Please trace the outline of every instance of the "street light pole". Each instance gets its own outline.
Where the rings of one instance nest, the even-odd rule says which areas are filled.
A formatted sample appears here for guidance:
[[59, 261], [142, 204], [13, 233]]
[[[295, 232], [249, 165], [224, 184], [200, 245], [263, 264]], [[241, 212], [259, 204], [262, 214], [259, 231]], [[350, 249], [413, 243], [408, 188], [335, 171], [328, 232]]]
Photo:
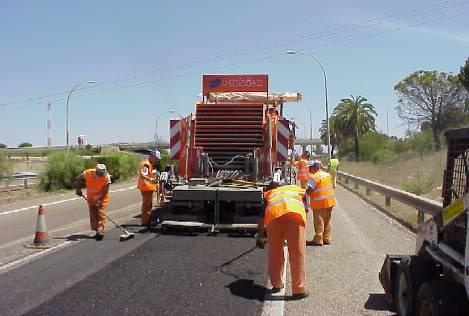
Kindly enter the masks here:
[[160, 113], [157, 117], [155, 121], [154, 142], [155, 140], [155, 150], [159, 149], [158, 148], [159, 143], [158, 140], [158, 131], [157, 126], [159, 118], [164, 114], [169, 113], [169, 114], [174, 113], [174, 110], [168, 110], [168, 111]]
[[[69, 122], [69, 103], [70, 97], [73, 91], [79, 87], [80, 85], [85, 84], [85, 82], [81, 82], [81, 83], [76, 84], [70, 91], [67, 97], [66, 106], [66, 149], [69, 150], [70, 129]], [[90, 84], [94, 84], [96, 82], [94, 81], [87, 81], [86, 83]]]
[[328, 156], [329, 160], [331, 159], [330, 140], [330, 130], [329, 117], [328, 100], [327, 79], [326, 71], [320, 61], [312, 54], [308, 52], [302, 51], [297, 51], [289, 50], [285, 53], [290, 54], [302, 54], [310, 56], [314, 61], [318, 63], [322, 70], [324, 77], [325, 100], [326, 119], [327, 133], [327, 140]]
[[312, 118], [312, 112], [310, 107], [306, 104], [305, 104], [308, 109], [309, 113], [310, 130], [310, 152], [312, 152], [313, 147], [313, 143], [312, 138], [313, 140], [313, 136], [312, 133], [313, 135]]

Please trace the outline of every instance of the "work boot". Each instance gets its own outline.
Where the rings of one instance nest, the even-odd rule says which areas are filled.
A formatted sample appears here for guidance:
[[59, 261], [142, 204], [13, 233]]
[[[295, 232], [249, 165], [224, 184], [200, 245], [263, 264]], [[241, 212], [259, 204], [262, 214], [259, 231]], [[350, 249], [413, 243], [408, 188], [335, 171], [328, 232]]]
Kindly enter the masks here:
[[104, 238], [104, 234], [103, 232], [97, 231], [94, 237], [97, 240], [95, 241], [100, 241]]
[[306, 241], [306, 245], [309, 246], [323, 246], [323, 243], [319, 243], [313, 240], [311, 241]]
[[304, 293], [297, 294], [293, 294], [290, 299], [291, 300], [299, 300], [309, 297], [309, 291], [305, 291]]
[[273, 287], [270, 289], [270, 293], [275, 294], [275, 293], [279, 293], [284, 287], [283, 283], [280, 287]]

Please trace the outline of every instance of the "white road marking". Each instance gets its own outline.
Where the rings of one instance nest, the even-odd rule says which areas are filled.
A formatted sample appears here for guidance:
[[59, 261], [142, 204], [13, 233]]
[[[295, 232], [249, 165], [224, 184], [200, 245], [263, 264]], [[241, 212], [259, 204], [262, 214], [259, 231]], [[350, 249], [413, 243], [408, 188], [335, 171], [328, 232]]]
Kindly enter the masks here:
[[39, 257], [45, 255], [50, 252], [57, 250], [60, 248], [71, 245], [75, 241], [66, 241], [62, 243], [61, 243], [56, 246], [49, 248], [28, 256], [9, 263], [4, 265], [0, 266], [0, 274], [2, 274], [14, 268], [17, 268], [27, 263], [37, 257]]
[[262, 313], [261, 316], [273, 316], [271, 315], [279, 316], [284, 316], [284, 310], [286, 287], [286, 274], [287, 270], [286, 268], [289, 261], [287, 247], [284, 247], [284, 256], [285, 260], [283, 272], [282, 277], [282, 283], [284, 284], [284, 288], [278, 293], [273, 294], [266, 292], [265, 297]]
[[[38, 208], [38, 205], [33, 205], [35, 206], [31, 206], [18, 209], [5, 211], [0, 213], [0, 217], [2, 215], [6, 215], [25, 211]], [[72, 201], [80, 199], [82, 199], [78, 197], [74, 197], [74, 198], [67, 199], [41, 204], [44, 206], [54, 205]], [[115, 190], [110, 190], [109, 192], [111, 193], [124, 191], [136, 188], [135, 186], [131, 186], [131, 187]]]

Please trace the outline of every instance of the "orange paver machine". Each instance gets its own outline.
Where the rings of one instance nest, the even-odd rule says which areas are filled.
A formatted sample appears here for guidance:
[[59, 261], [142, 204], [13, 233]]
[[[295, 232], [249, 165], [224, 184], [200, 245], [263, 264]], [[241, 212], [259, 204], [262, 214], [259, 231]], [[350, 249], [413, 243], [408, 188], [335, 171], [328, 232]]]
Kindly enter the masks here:
[[162, 224], [163, 228], [178, 226], [204, 228], [212, 230], [229, 229], [254, 230], [256, 226], [256, 219], [262, 204], [263, 185], [270, 178], [285, 179], [287, 172], [286, 168], [289, 151], [293, 149], [295, 140], [294, 123], [282, 116], [284, 103], [301, 101], [301, 93], [268, 93], [268, 75], [203, 75], [202, 100], [196, 103], [194, 113], [184, 118], [170, 121], [170, 158], [179, 162], [179, 177], [181, 184], [173, 188]]

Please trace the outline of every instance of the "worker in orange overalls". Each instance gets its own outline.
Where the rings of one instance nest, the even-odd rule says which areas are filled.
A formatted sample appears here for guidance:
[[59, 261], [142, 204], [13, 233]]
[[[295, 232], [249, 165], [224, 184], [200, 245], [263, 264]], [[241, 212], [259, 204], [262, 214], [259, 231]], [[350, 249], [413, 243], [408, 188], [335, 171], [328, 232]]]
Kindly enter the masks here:
[[310, 202], [310, 206], [313, 211], [313, 222], [315, 233], [313, 240], [307, 244], [322, 246], [323, 244], [327, 245], [331, 243], [332, 236], [331, 227], [331, 216], [333, 207], [336, 205], [335, 192], [330, 174], [322, 170], [321, 169], [321, 163], [317, 160], [309, 162], [309, 167], [310, 177], [307, 184], [307, 192]]
[[96, 232], [95, 239], [99, 241], [103, 239], [106, 225], [107, 205], [109, 201], [109, 188], [111, 183], [111, 179], [104, 164], [97, 164], [95, 169], [89, 169], [85, 171], [76, 178], [77, 183], [76, 190], [76, 194], [79, 196], [83, 196], [82, 189], [86, 187], [86, 198], [89, 206], [90, 228]]
[[280, 184], [272, 181], [266, 189], [264, 195], [265, 205], [264, 218], [258, 222], [258, 232], [256, 242], [260, 248], [264, 248], [265, 234], [265, 229], [267, 232], [267, 240], [269, 245], [268, 258], [268, 273], [272, 286], [271, 293], [278, 293], [285, 286], [282, 283], [282, 276], [284, 263], [284, 254], [283, 249], [285, 240], [287, 241], [291, 273], [292, 291], [292, 299], [299, 299], [307, 297], [308, 293], [305, 288], [306, 283], [305, 278], [305, 252], [306, 244], [305, 233], [306, 215], [304, 203], [305, 190], [296, 185], [290, 185], [280, 186]]
[[308, 163], [310, 158], [310, 154], [308, 151], [304, 151], [306, 152], [303, 152], [299, 161], [295, 161], [292, 155], [291, 165], [295, 167], [297, 167], [297, 184], [299, 183], [302, 188], [306, 188], [306, 184], [309, 178]]
[[147, 159], [143, 160], [140, 164], [140, 171], [138, 180], [137, 187], [141, 192], [142, 199], [141, 210], [141, 225], [149, 227], [151, 224], [151, 217], [153, 196], [153, 192], [157, 191], [157, 174], [155, 174], [153, 170], [158, 162], [161, 160], [161, 155], [159, 151], [155, 150], [156, 151], [151, 151]]

